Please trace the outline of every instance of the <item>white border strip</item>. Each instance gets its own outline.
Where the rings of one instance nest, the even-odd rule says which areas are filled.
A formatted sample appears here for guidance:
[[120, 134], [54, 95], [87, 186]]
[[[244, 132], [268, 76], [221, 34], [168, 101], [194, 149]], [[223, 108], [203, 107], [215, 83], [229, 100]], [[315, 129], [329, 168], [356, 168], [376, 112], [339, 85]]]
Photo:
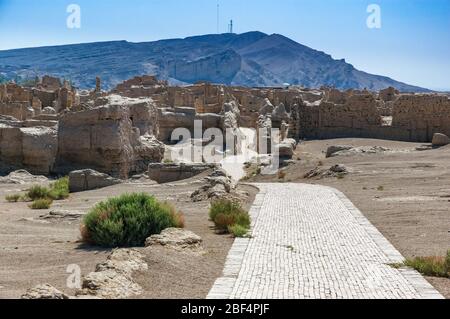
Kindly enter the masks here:
[[[225, 264], [222, 276], [216, 280], [206, 299], [230, 299], [234, 287], [242, 266], [244, 257], [248, 247], [251, 238], [236, 238], [228, 254]], [[266, 188], [251, 184], [254, 186], [258, 187], [260, 191], [256, 196], [249, 213], [251, 217], [252, 224], [251, 225], [251, 230], [253, 230], [258, 219], [261, 208], [263, 204], [266, 193]]]

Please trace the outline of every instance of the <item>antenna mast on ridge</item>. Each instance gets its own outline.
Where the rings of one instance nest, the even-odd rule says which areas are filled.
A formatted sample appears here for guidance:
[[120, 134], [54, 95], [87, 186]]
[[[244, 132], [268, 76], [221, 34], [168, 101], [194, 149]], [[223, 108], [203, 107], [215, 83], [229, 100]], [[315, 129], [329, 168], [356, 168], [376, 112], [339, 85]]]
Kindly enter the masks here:
[[219, 22], [220, 18], [220, 5], [219, 0], [217, 2], [217, 34], [221, 33], [220, 32]]
[[233, 33], [233, 20], [230, 20], [229, 29], [229, 33]]

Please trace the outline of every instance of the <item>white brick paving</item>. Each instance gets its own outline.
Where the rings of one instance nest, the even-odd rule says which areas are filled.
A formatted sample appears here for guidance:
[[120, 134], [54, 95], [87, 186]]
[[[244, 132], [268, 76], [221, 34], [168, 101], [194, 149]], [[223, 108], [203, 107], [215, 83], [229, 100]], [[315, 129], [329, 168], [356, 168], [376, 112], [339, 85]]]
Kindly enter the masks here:
[[328, 187], [303, 184], [256, 184], [260, 191], [250, 212], [252, 219], [252, 239], [236, 239], [227, 259], [222, 278], [217, 279], [207, 298], [234, 299], [354, 299], [398, 299], [443, 298], [419, 273], [409, 269], [395, 269], [388, 264], [401, 262], [405, 259], [400, 254], [341, 192]]

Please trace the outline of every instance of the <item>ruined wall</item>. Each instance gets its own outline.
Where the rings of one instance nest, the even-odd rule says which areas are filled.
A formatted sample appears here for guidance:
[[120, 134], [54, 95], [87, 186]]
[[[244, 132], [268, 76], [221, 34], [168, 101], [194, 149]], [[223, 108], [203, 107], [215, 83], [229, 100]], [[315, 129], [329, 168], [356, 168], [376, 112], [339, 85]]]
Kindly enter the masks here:
[[133, 156], [132, 141], [133, 131], [129, 109], [118, 106], [108, 106], [80, 112], [68, 113], [62, 116], [60, 120], [58, 132], [58, 164], [63, 171], [65, 166], [70, 170], [80, 168], [91, 168], [103, 172], [110, 173], [116, 176], [127, 177], [132, 168]]
[[450, 136], [450, 98], [445, 96], [431, 95], [402, 95], [393, 105], [393, 120], [392, 125], [393, 127], [407, 131], [410, 140], [425, 142], [431, 141], [434, 133], [442, 133]]
[[168, 100], [169, 105], [175, 107], [186, 107], [195, 108], [197, 113], [220, 113], [222, 106], [225, 101], [225, 94], [224, 87], [220, 85], [214, 85], [207, 83], [202, 83], [185, 87], [172, 87], [169, 89]]
[[30, 103], [26, 102], [19, 102], [1, 103], [0, 101], [0, 115], [12, 116], [18, 120], [25, 120], [34, 116], [35, 114], [34, 110], [30, 105]]
[[118, 94], [122, 96], [131, 98], [146, 97], [151, 97], [160, 107], [167, 106], [168, 102], [168, 85], [167, 81], [160, 81], [154, 76], [150, 76], [146, 75], [146, 76], [135, 77], [120, 84], [115, 87], [110, 93], [114, 94]]
[[42, 174], [46, 175], [50, 174], [53, 170], [55, 162], [57, 149], [57, 133], [54, 128], [46, 127], [38, 127], [26, 128], [0, 124], [0, 161], [3, 166], [8, 166], [12, 168], [25, 168], [34, 174]]
[[148, 134], [141, 136], [139, 128], [133, 127], [129, 106], [124, 105], [112, 104], [78, 112], [69, 112], [62, 115], [58, 127], [58, 145], [57, 168], [58, 172], [66, 172], [76, 169], [91, 168], [121, 178], [127, 178], [130, 174], [144, 172], [150, 162], [161, 162], [164, 152], [164, 146]]
[[[300, 138], [323, 138], [346, 137], [371, 137], [382, 126], [381, 117], [378, 108], [378, 102], [372, 94], [368, 93], [364, 94], [358, 93], [344, 94], [341, 92], [332, 90], [326, 97], [328, 100], [323, 101], [319, 104], [303, 104], [299, 105], [299, 128]], [[341, 104], [336, 104], [333, 102], [345, 102]]]
[[194, 125], [195, 121], [200, 121], [202, 124], [202, 132], [209, 128], [221, 128], [222, 115], [218, 114], [209, 113], [197, 114], [195, 108], [183, 107], [179, 107], [171, 109], [161, 109], [159, 117], [159, 132], [158, 139], [167, 143], [172, 142], [171, 139], [173, 131], [178, 128], [186, 128], [190, 133], [193, 139], [194, 137]]
[[[334, 91], [326, 95], [327, 100], [322, 102], [318, 105], [304, 104], [299, 106], [299, 127], [299, 138], [323, 138], [356, 137], [375, 138], [417, 142], [430, 142], [434, 133], [450, 134], [450, 99], [446, 96], [441, 96], [433, 94], [423, 95], [416, 95], [412, 94], [398, 95], [390, 89], [382, 92], [378, 96], [370, 93], [352, 92], [343, 93], [338, 91]], [[387, 125], [382, 119], [387, 116], [392, 116], [392, 125]], [[337, 104], [330, 102], [345, 102], [342, 104]]]

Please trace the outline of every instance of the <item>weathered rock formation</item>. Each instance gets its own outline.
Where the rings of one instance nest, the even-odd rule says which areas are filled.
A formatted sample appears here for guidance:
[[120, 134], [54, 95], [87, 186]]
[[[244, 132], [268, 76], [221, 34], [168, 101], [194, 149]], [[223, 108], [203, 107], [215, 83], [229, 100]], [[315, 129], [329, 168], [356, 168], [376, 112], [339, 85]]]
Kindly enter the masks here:
[[[282, 157], [290, 158], [294, 152], [296, 143], [300, 139], [351, 137], [376, 138], [420, 142], [432, 142], [433, 136], [438, 133], [450, 136], [450, 97], [445, 94], [403, 94], [391, 87], [377, 93], [364, 90], [353, 90], [341, 91], [326, 87], [315, 90], [298, 87], [258, 88], [232, 87], [211, 84], [204, 82], [189, 86], [172, 87], [153, 76], [136, 77], [120, 84], [110, 93], [101, 91], [101, 81], [97, 77], [95, 90], [77, 92], [68, 82], [47, 76], [37, 80], [32, 87], [22, 87], [14, 83], [0, 84], [0, 169], [6, 173], [23, 168], [35, 174], [67, 173], [73, 170], [89, 168], [121, 178], [147, 171], [149, 163], [160, 163], [164, 156], [165, 147], [163, 143], [172, 144], [180, 141], [180, 136], [173, 134], [176, 129], [183, 128], [191, 136], [183, 136], [183, 142], [189, 144], [192, 140], [212, 142], [213, 138], [204, 138], [203, 133], [212, 128], [231, 132], [226, 143], [228, 154], [232, 146], [239, 151], [241, 139], [239, 127], [258, 128], [258, 151], [262, 154], [270, 154], [273, 146]], [[280, 134], [274, 138], [270, 133], [270, 129], [280, 129]], [[213, 60], [197, 62], [200, 66], [207, 65]], [[182, 68], [194, 67], [189, 63]]]
[[142, 293], [142, 287], [133, 280], [133, 273], [139, 271], [144, 271], [148, 269], [148, 265], [144, 260], [144, 256], [137, 251], [132, 249], [117, 249], [109, 255], [106, 262], [98, 264], [95, 271], [90, 273], [83, 278], [81, 290], [76, 293], [77, 297], [84, 296], [88, 297], [91, 296], [102, 299], [123, 299], [136, 296]]
[[29, 289], [26, 293], [21, 296], [21, 299], [33, 299], [50, 300], [69, 299], [69, 296], [52, 286], [48, 284], [42, 284], [44, 285], [39, 285], [33, 288]]
[[146, 247], [155, 246], [161, 246], [177, 250], [200, 250], [202, 241], [201, 237], [190, 231], [184, 229], [174, 228], [169, 228], [162, 231], [161, 234], [153, 235], [146, 240], [145, 245]]
[[432, 144], [435, 147], [447, 146], [446, 145], [450, 144], [450, 139], [447, 135], [439, 133], [436, 133], [433, 135]]
[[191, 194], [191, 198], [193, 202], [197, 202], [211, 199], [215, 199], [229, 197], [234, 197], [231, 193], [236, 186], [235, 182], [232, 179], [223, 169], [218, 169], [203, 179], [203, 185]]
[[91, 169], [87, 169], [83, 170], [74, 171], [69, 173], [69, 189], [71, 193], [80, 192], [102, 188], [114, 185], [121, 183], [121, 180], [112, 177], [106, 174], [100, 173]]
[[161, 184], [166, 183], [187, 179], [198, 175], [206, 171], [216, 168], [216, 164], [190, 163], [153, 163], [149, 165], [147, 174], [150, 179], [155, 181]]
[[26, 167], [32, 174], [41, 174], [46, 175], [50, 173], [53, 169], [55, 161], [58, 143], [57, 142], [57, 132], [54, 128], [44, 127], [18, 127], [0, 124], [0, 161], [2, 164], [17, 168]]
[[64, 113], [60, 119], [58, 134], [59, 139], [58, 156], [59, 169], [64, 170], [76, 168], [91, 168], [103, 172], [107, 172], [116, 177], [127, 178], [129, 174], [138, 172], [151, 162], [161, 162], [163, 150], [163, 144], [148, 143], [148, 139], [141, 139], [139, 128], [133, 127], [130, 108], [123, 104], [114, 103], [84, 111]]

